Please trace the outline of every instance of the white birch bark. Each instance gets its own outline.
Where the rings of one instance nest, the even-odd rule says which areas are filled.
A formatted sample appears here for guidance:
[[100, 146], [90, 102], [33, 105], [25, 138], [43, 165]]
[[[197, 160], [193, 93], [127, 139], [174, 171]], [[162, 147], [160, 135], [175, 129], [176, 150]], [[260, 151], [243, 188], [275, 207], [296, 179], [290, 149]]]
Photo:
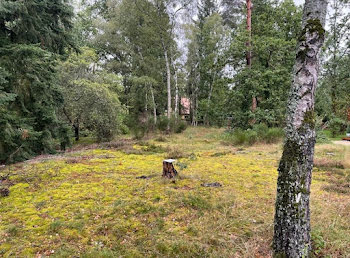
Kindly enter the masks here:
[[171, 117], [172, 108], [171, 105], [171, 75], [170, 66], [169, 62], [168, 53], [164, 45], [164, 55], [166, 64], [167, 80], [167, 116], [169, 120]]
[[179, 96], [178, 81], [177, 71], [176, 70], [174, 66], [175, 72], [174, 78], [175, 80], [175, 115], [176, 119], [178, 117], [179, 109]]
[[274, 251], [276, 257], [309, 257], [311, 252], [310, 229], [310, 211], [309, 206], [311, 177], [312, 173], [315, 139], [315, 122], [314, 113], [315, 91], [318, 77], [319, 65], [319, 54], [324, 41], [324, 29], [327, 5], [327, 0], [306, 0], [303, 12], [302, 28], [302, 32], [298, 40], [296, 62], [294, 68], [294, 77], [292, 82], [287, 111], [286, 130], [286, 139], [284, 145], [283, 153], [278, 170], [279, 173], [277, 185], [277, 192], [274, 229]]

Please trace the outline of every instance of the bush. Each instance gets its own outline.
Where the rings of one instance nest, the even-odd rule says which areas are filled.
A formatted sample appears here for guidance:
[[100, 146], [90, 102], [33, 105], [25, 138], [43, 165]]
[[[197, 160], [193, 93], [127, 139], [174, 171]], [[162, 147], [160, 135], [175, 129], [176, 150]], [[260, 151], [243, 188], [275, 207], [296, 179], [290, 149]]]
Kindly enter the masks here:
[[330, 141], [326, 134], [323, 130], [317, 130], [316, 133], [316, 142], [319, 143], [329, 143]]
[[332, 137], [334, 137], [345, 132], [347, 127], [347, 122], [345, 120], [335, 117], [336, 118], [332, 118], [329, 123], [329, 128], [332, 134]]
[[177, 133], [181, 133], [186, 130], [187, 126], [186, 122], [183, 121], [174, 117], [169, 120], [166, 116], [162, 116], [161, 118], [160, 116], [157, 122], [157, 128], [162, 132], [166, 132], [168, 128], [168, 123], [169, 125], [170, 132]]
[[269, 128], [267, 131], [265, 136], [264, 137], [264, 141], [267, 143], [276, 143], [282, 139], [284, 135], [284, 133], [282, 129], [278, 128]]
[[247, 130], [246, 135], [246, 142], [250, 145], [251, 145], [255, 144], [258, 140], [258, 133], [255, 131], [251, 130]]
[[[182, 133], [187, 128], [187, 124], [186, 122], [179, 119], [171, 118], [170, 120], [165, 116], [161, 116], [157, 118], [157, 122], [155, 125], [153, 117], [150, 117], [142, 122], [142, 120], [140, 123], [140, 119], [134, 116], [129, 116], [127, 123], [131, 131], [135, 136], [136, 139], [141, 139], [146, 135], [151, 132], [158, 130], [161, 132], [168, 132], [168, 124], [170, 129], [169, 133]], [[135, 121], [139, 121], [138, 123], [135, 123]]]
[[236, 129], [232, 131], [225, 134], [224, 137], [224, 141], [230, 143], [234, 145], [242, 145], [246, 144], [248, 145], [252, 145], [258, 142], [265, 143], [275, 143], [281, 140], [282, 139], [284, 134], [282, 129], [280, 128], [269, 128], [265, 125], [264, 124], [254, 125], [253, 129], [244, 130], [240, 129]]
[[181, 133], [187, 129], [187, 123], [184, 121], [178, 121], [175, 126], [175, 133]]
[[166, 131], [168, 126], [169, 120], [166, 116], [160, 116], [157, 121], [157, 126], [158, 130], [163, 131], [161, 132], [165, 132]]
[[269, 129], [267, 125], [265, 124], [257, 124], [253, 126], [253, 130], [257, 132], [259, 136], [264, 135], [268, 132]]
[[247, 139], [246, 135], [246, 131], [239, 129], [235, 130], [234, 129], [233, 133], [229, 133], [227, 136], [227, 140], [233, 144], [236, 145], [241, 145], [245, 143], [246, 143], [246, 139]]
[[155, 126], [153, 117], [148, 118], [143, 120], [138, 117], [134, 115], [130, 115], [127, 120], [127, 124], [130, 129], [130, 130], [137, 140], [139, 140], [143, 138], [146, 135], [151, 132], [154, 132], [156, 129], [156, 124]]

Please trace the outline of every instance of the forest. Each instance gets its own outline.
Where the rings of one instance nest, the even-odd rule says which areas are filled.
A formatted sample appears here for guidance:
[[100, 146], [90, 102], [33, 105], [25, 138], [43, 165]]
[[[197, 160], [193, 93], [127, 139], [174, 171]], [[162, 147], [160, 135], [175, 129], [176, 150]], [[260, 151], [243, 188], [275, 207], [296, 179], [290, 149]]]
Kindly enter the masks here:
[[0, 0], [0, 257], [332, 257], [350, 257], [350, 78], [350, 2], [345, 0], [43, 0]]

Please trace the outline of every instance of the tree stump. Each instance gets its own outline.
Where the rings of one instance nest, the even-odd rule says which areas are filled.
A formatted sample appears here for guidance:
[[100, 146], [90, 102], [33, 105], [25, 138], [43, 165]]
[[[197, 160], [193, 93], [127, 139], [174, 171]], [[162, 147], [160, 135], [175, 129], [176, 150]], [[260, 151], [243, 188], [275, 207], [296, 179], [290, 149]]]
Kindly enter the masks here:
[[176, 177], [178, 173], [174, 167], [173, 164], [175, 161], [174, 159], [168, 159], [163, 161], [163, 174], [162, 176], [170, 179]]

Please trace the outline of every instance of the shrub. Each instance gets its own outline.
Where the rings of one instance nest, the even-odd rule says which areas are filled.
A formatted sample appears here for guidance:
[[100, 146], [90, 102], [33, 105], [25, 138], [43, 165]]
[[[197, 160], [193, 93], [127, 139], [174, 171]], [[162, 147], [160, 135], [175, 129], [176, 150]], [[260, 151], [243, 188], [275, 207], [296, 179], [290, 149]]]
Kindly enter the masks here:
[[269, 128], [267, 131], [265, 136], [264, 137], [264, 141], [267, 143], [275, 143], [279, 141], [283, 138], [284, 134], [283, 130], [279, 128]]
[[257, 124], [253, 126], [253, 130], [257, 132], [260, 137], [265, 135], [268, 131], [269, 129], [267, 125], [262, 123], [263, 124]]
[[246, 144], [247, 142], [250, 146], [251, 145], [255, 144], [258, 140], [258, 133], [255, 131], [251, 130], [247, 130], [246, 133]]
[[224, 141], [234, 145], [242, 145], [246, 144], [248, 145], [252, 145], [258, 142], [265, 143], [276, 143], [282, 139], [284, 134], [282, 128], [269, 128], [263, 124], [259, 124], [261, 125], [256, 125], [251, 129], [246, 130], [238, 129], [225, 133], [224, 137]]
[[329, 139], [323, 130], [317, 130], [316, 133], [316, 142], [319, 143], [329, 143], [330, 140]]
[[164, 132], [166, 131], [168, 126], [169, 120], [166, 116], [160, 116], [157, 121], [157, 127], [160, 131]]
[[237, 129], [227, 135], [227, 140], [233, 144], [236, 145], [241, 145], [245, 143], [246, 141], [246, 136], [245, 131], [241, 130], [242, 129]]
[[157, 122], [157, 128], [162, 132], [166, 132], [168, 128], [168, 123], [169, 125], [170, 132], [177, 133], [182, 133], [185, 129], [186, 131], [187, 126], [186, 122], [183, 121], [174, 117], [173, 117], [169, 120], [166, 116], [162, 116], [161, 118], [160, 116]]
[[332, 118], [329, 123], [329, 128], [331, 132], [333, 137], [341, 133], [344, 133], [347, 127], [347, 124], [345, 120], [335, 117], [336, 118]]
[[175, 133], [181, 133], [187, 129], [187, 123], [183, 121], [179, 120], [175, 125]]

